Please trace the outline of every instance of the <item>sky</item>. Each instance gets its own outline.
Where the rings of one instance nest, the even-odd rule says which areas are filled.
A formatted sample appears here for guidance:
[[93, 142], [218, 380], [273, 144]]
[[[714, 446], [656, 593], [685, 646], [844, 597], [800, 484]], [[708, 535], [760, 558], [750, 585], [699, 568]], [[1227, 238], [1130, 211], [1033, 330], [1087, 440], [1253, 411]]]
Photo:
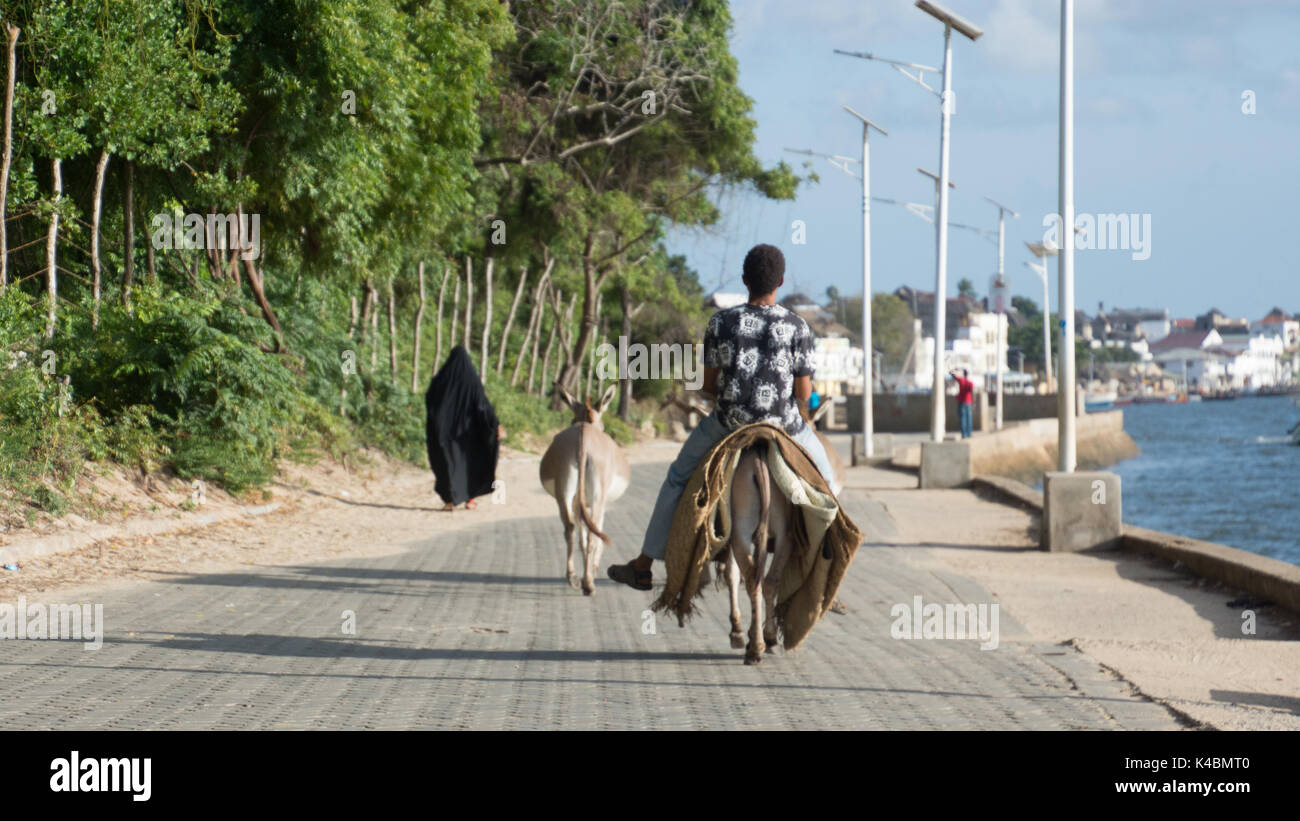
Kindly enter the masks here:
[[[1136, 214], [1138, 227], [1149, 218], [1146, 254], [1130, 239], [1130, 248], [1075, 251], [1076, 307], [1092, 315], [1099, 308], [1168, 308], [1172, 317], [1193, 317], [1215, 306], [1230, 316], [1258, 319], [1275, 306], [1300, 314], [1300, 253], [1295, 242], [1300, 152], [1300, 0], [1077, 0], [1075, 16], [1075, 207], [1078, 214]], [[787, 254], [787, 285], [822, 301], [829, 286], [849, 296], [862, 293], [861, 183], [821, 160], [785, 153], [790, 148], [861, 157], [861, 125], [840, 107], [850, 105], [890, 133], [870, 137], [872, 196], [932, 205], [935, 187], [916, 167], [939, 171], [939, 99], [885, 63], [833, 54], [836, 48], [937, 67], [942, 66], [943, 25], [906, 0], [732, 0], [732, 50], [738, 61], [740, 86], [754, 101], [757, 156], [768, 166], [785, 159], [802, 175], [810, 159], [821, 181], [801, 186], [795, 201], [771, 201], [744, 191], [720, 195], [724, 218], [711, 229], [670, 231], [667, 246], [697, 269], [706, 290], [742, 291], [740, 263], [756, 242], [774, 243]], [[1021, 214], [1007, 221], [1005, 270], [1014, 293], [1042, 302], [1042, 282], [1022, 262], [1032, 259], [1023, 242], [1044, 239], [1044, 217], [1058, 211], [1059, 3], [1055, 0], [945, 0], [943, 4], [985, 30], [975, 43], [954, 33], [950, 220], [996, 231], [998, 212], [984, 197], [1000, 201]], [[931, 292], [935, 285], [935, 227], [902, 207], [872, 202], [872, 291], [893, 291], [903, 284]], [[948, 292], [955, 297], [959, 279], [969, 278], [983, 297], [997, 266], [996, 244], [971, 230], [949, 231]], [[1049, 268], [1052, 305], [1057, 304], [1056, 261]], [[793, 222], [803, 221], [805, 242], [797, 244]], [[938, 89], [942, 77], [926, 74], [927, 83]]]

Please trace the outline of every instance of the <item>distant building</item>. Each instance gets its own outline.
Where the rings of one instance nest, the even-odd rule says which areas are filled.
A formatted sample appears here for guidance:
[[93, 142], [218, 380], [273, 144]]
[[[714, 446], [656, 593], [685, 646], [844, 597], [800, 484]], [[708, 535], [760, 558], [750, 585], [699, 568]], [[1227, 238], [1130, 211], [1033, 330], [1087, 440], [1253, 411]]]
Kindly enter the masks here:
[[[1271, 387], [1292, 379], [1293, 363], [1283, 358], [1283, 340], [1280, 335], [1227, 333], [1211, 328], [1176, 332], [1150, 346], [1155, 361], [1161, 365], [1170, 376], [1185, 378], [1188, 389], [1201, 391], [1246, 390]], [[1222, 323], [1223, 329], [1235, 331], [1240, 327], [1235, 323]]]
[[1291, 350], [1300, 346], [1300, 319], [1288, 314], [1276, 307], [1264, 317], [1250, 324], [1250, 336], [1273, 336], [1281, 339], [1285, 349]]
[[1221, 333], [1242, 334], [1249, 334], [1250, 323], [1244, 318], [1231, 318], [1224, 314], [1216, 308], [1211, 308], [1208, 312], [1196, 318], [1194, 327], [1199, 330], [1216, 330]]
[[748, 302], [748, 295], [744, 293], [732, 293], [716, 292], [705, 298], [705, 306], [714, 310], [723, 310]]

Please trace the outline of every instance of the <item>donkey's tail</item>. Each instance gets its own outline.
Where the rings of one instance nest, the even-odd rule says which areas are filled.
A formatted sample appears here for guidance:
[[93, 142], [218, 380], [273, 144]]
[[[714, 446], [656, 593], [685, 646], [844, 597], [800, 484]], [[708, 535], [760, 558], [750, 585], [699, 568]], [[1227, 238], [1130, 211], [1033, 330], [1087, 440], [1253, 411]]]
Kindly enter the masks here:
[[755, 461], [754, 478], [757, 484], [759, 495], [759, 517], [754, 539], [754, 555], [756, 566], [761, 566], [763, 554], [767, 547], [769, 524], [769, 515], [771, 498], [770, 479], [770, 473], [764, 457], [760, 456]]
[[588, 509], [585, 499], [587, 450], [584, 433], [586, 425], [580, 423], [579, 428], [578, 469], [578, 485], [575, 500], [578, 514], [589, 531], [595, 534], [607, 544], [611, 543], [610, 539], [595, 523]]

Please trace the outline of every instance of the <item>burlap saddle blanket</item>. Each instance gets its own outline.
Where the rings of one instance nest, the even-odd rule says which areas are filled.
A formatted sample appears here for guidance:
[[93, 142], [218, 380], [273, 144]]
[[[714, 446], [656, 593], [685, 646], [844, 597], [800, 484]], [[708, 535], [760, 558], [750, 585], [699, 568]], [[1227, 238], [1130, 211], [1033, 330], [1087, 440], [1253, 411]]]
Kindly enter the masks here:
[[742, 453], [751, 446], [766, 446], [766, 463], [776, 483], [802, 514], [794, 517], [794, 544], [777, 598], [776, 614], [786, 650], [796, 649], [834, 602], [837, 589], [864, 536], [839, 506], [827, 482], [805, 451], [781, 429], [765, 422], [740, 427], [721, 441], [699, 465], [687, 484], [676, 511], [665, 554], [666, 586], [652, 607], [656, 611], [676, 614], [680, 626], [698, 610], [694, 601], [709, 578], [707, 563], [728, 545], [731, 532], [731, 482]]

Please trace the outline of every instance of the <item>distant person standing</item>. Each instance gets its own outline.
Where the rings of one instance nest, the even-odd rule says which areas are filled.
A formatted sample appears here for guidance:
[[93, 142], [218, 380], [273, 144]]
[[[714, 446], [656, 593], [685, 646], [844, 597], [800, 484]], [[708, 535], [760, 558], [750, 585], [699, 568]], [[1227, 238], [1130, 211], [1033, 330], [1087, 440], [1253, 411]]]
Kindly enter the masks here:
[[949, 371], [951, 375], [958, 385], [957, 401], [962, 439], [970, 438], [972, 430], [973, 382], [969, 378], [968, 370], [962, 369], [959, 376], [957, 370]]

